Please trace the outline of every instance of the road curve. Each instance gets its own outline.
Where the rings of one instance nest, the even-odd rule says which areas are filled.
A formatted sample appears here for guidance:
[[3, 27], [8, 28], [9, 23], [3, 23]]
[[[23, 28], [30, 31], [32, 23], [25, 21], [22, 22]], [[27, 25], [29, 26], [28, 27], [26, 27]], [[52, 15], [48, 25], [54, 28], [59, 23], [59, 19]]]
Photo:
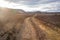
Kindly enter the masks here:
[[[23, 18], [22, 23], [20, 23], [21, 21], [20, 18], [16, 19], [16, 21], [10, 23], [10, 21], [8, 23], [4, 25], [4, 27], [7, 26], [9, 29], [11, 25], [11, 29], [10, 30], [7, 30], [7, 32], [4, 33], [4, 32], [3, 33], [0, 33], [0, 34], [3, 34], [3, 35], [0, 35], [0, 40], [60, 40], [60, 28], [58, 28], [58, 31], [56, 31], [53, 29], [50, 26], [44, 24], [44, 21], [42, 21], [38, 19], [33, 16], [33, 17], [31, 16], [30, 17], [25, 17], [25, 19]], [[45, 22], [45, 23], [48, 24]], [[52, 26], [52, 25], [51, 26]], [[57, 28], [57, 27], [56, 27]], [[58, 32], [59, 31], [59, 32]]]
[[[25, 25], [25, 31], [22, 32], [26, 32], [26, 34], [25, 34], [26, 36], [29, 34], [29, 31], [26, 30], [30, 30], [31, 35], [30, 36], [32, 39], [31, 40], [60, 40], [60, 33], [57, 32], [57, 31], [54, 30], [47, 26], [48, 26], [41, 22], [43, 22], [33, 17], [29, 17], [24, 20], [24, 25]], [[27, 32], [26, 31], [27, 31]], [[27, 33], [28, 33], [28, 34]]]

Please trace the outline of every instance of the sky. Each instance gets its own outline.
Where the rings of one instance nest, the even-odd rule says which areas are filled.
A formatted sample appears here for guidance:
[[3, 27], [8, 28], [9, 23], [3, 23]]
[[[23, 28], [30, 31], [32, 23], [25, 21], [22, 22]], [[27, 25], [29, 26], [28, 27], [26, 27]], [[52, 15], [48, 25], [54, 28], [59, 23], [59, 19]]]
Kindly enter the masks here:
[[15, 9], [21, 9], [25, 11], [42, 11], [55, 12], [60, 12], [60, 0], [0, 0], [0, 7], [3, 7]]

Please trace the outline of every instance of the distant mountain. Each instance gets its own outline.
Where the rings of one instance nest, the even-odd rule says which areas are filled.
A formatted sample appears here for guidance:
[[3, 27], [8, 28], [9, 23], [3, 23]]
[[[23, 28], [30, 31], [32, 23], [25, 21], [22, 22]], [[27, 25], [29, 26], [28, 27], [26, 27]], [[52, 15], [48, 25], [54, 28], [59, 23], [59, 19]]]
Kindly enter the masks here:
[[16, 9], [16, 11], [18, 11], [20, 13], [26, 13], [24, 10], [20, 9]]
[[6, 15], [6, 13], [11, 14], [15, 14], [19, 13], [22, 14], [20, 13], [25, 14], [57, 14], [55, 13], [60, 14], [60, 12], [43, 12], [39, 11], [27, 12], [23, 11], [25, 10], [20, 9], [16, 9], [4, 8], [0, 7], [0, 14], [3, 13], [1, 14], [5, 13]]
[[28, 12], [30, 15], [30, 13], [33, 14], [56, 14], [60, 15], [60, 12], [46, 12], [38, 11], [34, 11], [32, 12]]
[[0, 8], [0, 13], [11, 13], [9, 14], [18, 13], [25, 13], [25, 11], [21, 9], [16, 9], [4, 8]]

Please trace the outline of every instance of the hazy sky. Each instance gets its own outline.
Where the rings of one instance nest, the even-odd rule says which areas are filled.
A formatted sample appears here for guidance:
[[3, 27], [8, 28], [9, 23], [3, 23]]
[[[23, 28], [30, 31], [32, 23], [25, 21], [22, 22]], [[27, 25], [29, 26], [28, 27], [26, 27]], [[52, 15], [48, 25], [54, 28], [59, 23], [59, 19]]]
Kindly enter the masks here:
[[0, 0], [0, 7], [6, 7], [16, 9], [22, 9], [26, 11], [53, 11], [51, 12], [55, 11], [56, 13], [56, 11], [60, 12], [60, 0]]

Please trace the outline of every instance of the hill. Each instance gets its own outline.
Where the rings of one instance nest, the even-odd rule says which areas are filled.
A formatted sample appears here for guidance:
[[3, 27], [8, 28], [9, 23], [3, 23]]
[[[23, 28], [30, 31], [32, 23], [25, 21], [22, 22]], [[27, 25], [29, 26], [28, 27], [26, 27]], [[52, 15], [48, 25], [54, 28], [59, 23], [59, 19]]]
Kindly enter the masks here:
[[0, 15], [0, 40], [60, 40], [60, 15], [57, 11], [57, 13], [47, 12], [26, 12], [22, 10], [21, 11], [17, 9], [15, 10], [16, 9], [11, 9], [3, 8], [2, 10], [1, 8]]

